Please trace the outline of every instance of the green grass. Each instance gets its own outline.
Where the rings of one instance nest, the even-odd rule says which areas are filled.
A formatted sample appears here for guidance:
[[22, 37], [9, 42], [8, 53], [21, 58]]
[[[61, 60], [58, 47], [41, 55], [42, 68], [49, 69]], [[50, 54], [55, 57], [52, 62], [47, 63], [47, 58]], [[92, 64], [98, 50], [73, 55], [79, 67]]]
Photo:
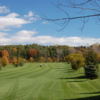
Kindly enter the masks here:
[[43, 67], [39, 67], [40, 63], [26, 63], [24, 66], [14, 67], [11, 64], [5, 68], [3, 68], [0, 72], [0, 100], [75, 100], [73, 99], [82, 100], [100, 100], [100, 78], [93, 80], [86, 79], [84, 76], [84, 72], [83, 68], [82, 68], [77, 71], [73, 71], [68, 63], [42, 63]]

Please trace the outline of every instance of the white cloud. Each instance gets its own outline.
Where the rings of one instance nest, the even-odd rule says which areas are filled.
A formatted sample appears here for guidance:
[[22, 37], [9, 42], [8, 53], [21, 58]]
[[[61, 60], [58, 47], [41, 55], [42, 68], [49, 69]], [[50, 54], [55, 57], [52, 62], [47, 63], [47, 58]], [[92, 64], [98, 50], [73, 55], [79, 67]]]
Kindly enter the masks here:
[[10, 13], [10, 10], [5, 7], [7, 6], [0, 6], [0, 13]]
[[0, 39], [10, 34], [0, 32]]
[[43, 24], [49, 24], [49, 22], [45, 21], [43, 22], [41, 23]]
[[1, 16], [0, 19], [0, 30], [6, 31], [7, 30], [8, 30], [13, 27], [20, 27], [24, 24], [30, 23], [31, 22], [21, 18], [18, 18], [19, 15], [16, 13], [11, 13], [6, 16]]
[[6, 37], [10, 34], [0, 32], [0, 45], [5, 45], [10, 43], [10, 38], [8, 38]]
[[31, 11], [29, 11], [27, 15], [24, 15], [24, 17], [31, 17], [35, 14]]
[[21, 27], [24, 23], [25, 24], [31, 23], [37, 20], [38, 18], [39, 20], [39, 16], [34, 14], [34, 12], [30, 11], [29, 11], [27, 15], [24, 15], [23, 19], [19, 14], [15, 13], [11, 13], [10, 14], [10, 10], [5, 7], [7, 6], [0, 6], [0, 13], [9, 13], [8, 15], [4, 16], [5, 15], [1, 16], [0, 17], [0, 30], [5, 31], [7, 31], [12, 30], [10, 29], [14, 27], [15, 28]]
[[30, 42], [32, 38], [37, 32], [35, 31], [31, 31], [23, 30], [16, 33], [16, 34], [10, 37], [11, 39], [11, 44], [13, 40], [14, 41], [16, 42], [14, 43], [19, 43]]
[[6, 18], [14, 18], [19, 16], [19, 14], [15, 13], [11, 13], [7, 15]]
[[34, 12], [30, 11], [29, 11], [27, 15], [24, 15], [24, 17], [31, 21], [35, 21], [40, 18], [39, 17], [39, 16], [34, 14]]
[[100, 38], [96, 38], [82, 37], [59, 37], [45, 36], [36, 36], [34, 35], [38, 33], [34, 30], [34, 31], [21, 30], [23, 31], [20, 31], [12, 35], [12, 36], [6, 33], [4, 33], [0, 32], [0, 45], [9, 44], [24, 44], [29, 43], [27, 44], [32, 43], [45, 44], [49, 45], [47, 44], [52, 45], [57, 44], [62, 45], [77, 46], [83, 45], [86, 46], [87, 44], [91, 45], [95, 43], [100, 43]]

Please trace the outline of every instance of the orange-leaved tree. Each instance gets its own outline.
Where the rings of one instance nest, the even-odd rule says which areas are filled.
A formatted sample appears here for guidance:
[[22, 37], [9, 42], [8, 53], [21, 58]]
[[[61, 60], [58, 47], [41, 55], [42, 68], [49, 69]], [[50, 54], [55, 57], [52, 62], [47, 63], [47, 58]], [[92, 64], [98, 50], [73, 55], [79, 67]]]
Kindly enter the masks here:
[[7, 50], [2, 50], [1, 54], [3, 58], [3, 56], [6, 56], [9, 60], [9, 54]]
[[30, 49], [28, 53], [29, 56], [34, 57], [37, 55], [37, 50], [33, 49]]

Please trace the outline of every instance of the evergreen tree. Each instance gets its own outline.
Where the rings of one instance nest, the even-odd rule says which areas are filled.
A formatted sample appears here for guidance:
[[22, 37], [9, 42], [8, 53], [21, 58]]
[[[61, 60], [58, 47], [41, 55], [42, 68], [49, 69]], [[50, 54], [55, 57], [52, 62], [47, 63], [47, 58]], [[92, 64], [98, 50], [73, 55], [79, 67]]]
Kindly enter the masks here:
[[98, 53], [96, 53], [92, 50], [88, 51], [88, 52], [85, 58], [86, 58], [86, 65], [84, 69], [85, 69], [85, 75], [88, 77], [86, 78], [95, 79], [99, 77], [99, 70], [98, 63], [97, 59], [98, 61], [97, 56], [98, 58], [97, 54]]

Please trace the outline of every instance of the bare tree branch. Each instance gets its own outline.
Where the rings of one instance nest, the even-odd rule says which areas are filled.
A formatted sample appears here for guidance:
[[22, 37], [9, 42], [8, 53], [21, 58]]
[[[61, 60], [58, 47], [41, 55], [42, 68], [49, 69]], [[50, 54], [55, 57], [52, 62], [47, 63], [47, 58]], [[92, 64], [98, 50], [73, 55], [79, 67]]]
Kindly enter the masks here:
[[[71, 20], [79, 19], [83, 19], [81, 20], [83, 23], [83, 24], [81, 28], [81, 31], [84, 29], [85, 23], [89, 22], [85, 20], [88, 19], [89, 21], [89, 18], [94, 18], [95, 22], [100, 22], [100, 17], [99, 19], [100, 15], [100, 9], [99, 11], [100, 7], [100, 0], [83, 0], [85, 1], [81, 0], [65, 0], [65, 2], [61, 2], [57, 1], [59, 2], [55, 5], [53, 2], [52, 4], [58, 9], [62, 12], [66, 14], [65, 17], [59, 18], [53, 18], [55, 19], [51, 18], [48, 18], [44, 16], [41, 18], [44, 20], [55, 22], [60, 22], [55, 24], [59, 24], [59, 25], [64, 27], [60, 30], [62, 30], [68, 25]], [[77, 13], [77, 14], [81, 14], [82, 15], [78, 15], [74, 17], [70, 15], [70, 11], [65, 11], [67, 10], [63, 7], [70, 8], [74, 9], [73, 10], [77, 9], [82, 10]], [[83, 16], [82, 13], [84, 11], [91, 11], [90, 14], [85, 13]], [[78, 3], [79, 2], [81, 3]]]
[[81, 16], [74, 17], [66, 18], [53, 19], [46, 18], [42, 18], [42, 19], [50, 21], [57, 21], [69, 19], [68, 20], [76, 19], [85, 18], [96, 16], [100, 16], [100, 14], [95, 14], [93, 15]]

